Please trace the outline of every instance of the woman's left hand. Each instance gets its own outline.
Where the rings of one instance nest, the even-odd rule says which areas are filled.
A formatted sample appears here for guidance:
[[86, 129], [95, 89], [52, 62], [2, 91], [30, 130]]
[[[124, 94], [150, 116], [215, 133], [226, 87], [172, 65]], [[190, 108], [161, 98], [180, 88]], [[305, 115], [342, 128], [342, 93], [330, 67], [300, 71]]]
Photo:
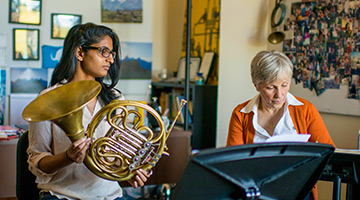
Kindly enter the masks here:
[[140, 187], [144, 186], [144, 185], [147, 180], [152, 174], [152, 170], [150, 170], [147, 172], [142, 169], [138, 169], [137, 171], [136, 169], [136, 174], [132, 179], [128, 181], [131, 185], [132, 187], [136, 188], [140, 186]]

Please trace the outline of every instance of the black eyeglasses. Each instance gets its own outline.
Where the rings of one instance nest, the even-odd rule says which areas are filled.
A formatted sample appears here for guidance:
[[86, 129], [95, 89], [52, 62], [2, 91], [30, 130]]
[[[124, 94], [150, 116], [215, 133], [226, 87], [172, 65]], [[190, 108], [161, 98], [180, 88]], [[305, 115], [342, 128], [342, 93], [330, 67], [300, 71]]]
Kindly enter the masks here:
[[115, 59], [116, 53], [115, 51], [108, 49], [110, 48], [104, 47], [99, 47], [89, 46], [85, 46], [82, 48], [91, 49], [98, 50], [101, 55], [105, 58], [108, 58], [111, 54], [114, 59]]

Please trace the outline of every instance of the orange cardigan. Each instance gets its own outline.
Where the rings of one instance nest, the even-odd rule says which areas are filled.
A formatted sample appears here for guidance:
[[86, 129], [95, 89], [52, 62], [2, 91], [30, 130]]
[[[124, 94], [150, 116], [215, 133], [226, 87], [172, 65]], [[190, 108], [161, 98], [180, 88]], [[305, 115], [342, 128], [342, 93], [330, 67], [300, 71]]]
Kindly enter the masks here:
[[[311, 136], [308, 142], [315, 142], [329, 144], [335, 146], [323, 121], [319, 113], [313, 104], [306, 100], [298, 97], [294, 97], [305, 105], [295, 106], [290, 105], [288, 108], [295, 127], [299, 135], [300, 134], [310, 134]], [[252, 122], [254, 112], [247, 113], [243, 113], [239, 111], [246, 106], [250, 102], [248, 101], [239, 105], [234, 109], [230, 120], [228, 136], [227, 141], [227, 146], [240, 145], [245, 144], [249, 144], [253, 143], [255, 132]], [[312, 191], [312, 199], [317, 199], [317, 189], [316, 184]]]

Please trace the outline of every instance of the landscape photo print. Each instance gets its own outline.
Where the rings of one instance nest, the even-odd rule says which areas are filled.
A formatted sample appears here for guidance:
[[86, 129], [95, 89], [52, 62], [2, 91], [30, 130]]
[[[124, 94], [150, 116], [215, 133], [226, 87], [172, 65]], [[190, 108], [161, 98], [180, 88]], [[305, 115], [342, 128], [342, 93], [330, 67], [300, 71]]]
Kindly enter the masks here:
[[101, 21], [104, 22], [108, 22], [129, 23], [142, 23], [142, 12], [143, 8], [142, 4], [142, 0], [102, 0], [101, 5]]

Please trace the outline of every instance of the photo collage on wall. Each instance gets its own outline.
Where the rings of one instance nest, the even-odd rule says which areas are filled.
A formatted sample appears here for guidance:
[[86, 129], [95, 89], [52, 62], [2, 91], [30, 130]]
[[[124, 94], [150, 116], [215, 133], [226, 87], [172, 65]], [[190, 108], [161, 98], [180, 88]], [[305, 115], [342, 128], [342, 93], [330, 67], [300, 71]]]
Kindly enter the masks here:
[[290, 59], [294, 65], [294, 71], [293, 76], [296, 84], [303, 84], [303, 87], [315, 91], [316, 95], [320, 95], [328, 89], [340, 89], [340, 85], [348, 85], [348, 91], [347, 98], [352, 99], [359, 99], [360, 87], [360, 54], [360, 32], [359, 28], [360, 22], [360, 1], [348, 0], [318, 0], [308, 1], [296, 2], [291, 5], [291, 14], [290, 18], [286, 18], [284, 24], [284, 31], [292, 31], [292, 37], [283, 41], [283, 51]]

